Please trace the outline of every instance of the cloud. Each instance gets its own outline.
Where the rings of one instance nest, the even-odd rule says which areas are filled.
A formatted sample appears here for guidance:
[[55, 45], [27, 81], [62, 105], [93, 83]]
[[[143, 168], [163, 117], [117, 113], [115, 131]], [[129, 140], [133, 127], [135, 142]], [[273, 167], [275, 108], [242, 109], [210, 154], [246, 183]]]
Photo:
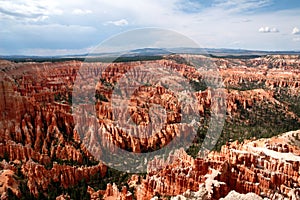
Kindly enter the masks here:
[[[185, 35], [196, 41], [201, 47], [222, 48], [239, 48], [265, 50], [284, 50], [299, 49], [299, 43], [293, 42], [293, 38], [300, 35], [292, 35], [292, 30], [300, 16], [300, 6], [286, 9], [274, 9], [277, 0], [210, 0], [206, 1], [194, 0], [166, 0], [162, 1], [156, 0], [96, 0], [86, 1], [76, 0], [70, 1], [50, 0], [0, 0], [0, 43], [2, 48], [8, 52], [16, 52], [23, 49], [37, 49], [41, 48], [50, 49], [81, 49], [85, 47], [95, 45], [112, 36], [132, 28], [157, 27], [173, 30]], [[264, 32], [267, 37], [261, 37]], [[240, 44], [233, 41], [243, 41]], [[280, 30], [281, 34], [274, 34]]]
[[93, 12], [91, 10], [85, 9], [87, 10], [81, 9], [74, 9], [72, 12], [72, 14], [79, 15], [83, 15], [90, 14]]
[[300, 37], [295, 37], [297, 38], [293, 38], [293, 41], [298, 42], [300, 41]]
[[272, 0], [215, 0], [214, 6], [217, 7], [227, 10], [229, 12], [236, 12], [238, 13], [243, 12], [252, 11], [256, 9], [268, 6], [271, 4], [272, 4]]
[[35, 50], [40, 49], [79, 49], [84, 48], [88, 46], [92, 46], [97, 41], [95, 36], [98, 30], [93, 27], [74, 25], [48, 24], [43, 25], [39, 24], [15, 24], [8, 29], [4, 29], [11, 32], [0, 32], [1, 43], [1, 47], [5, 49], [8, 52], [23, 53], [27, 54], [31, 52], [24, 52], [25, 49], [32, 49], [31, 55], [36, 53], [39, 54], [41, 53]]
[[0, 1], [0, 14], [4, 17], [10, 19], [17, 20], [42, 21], [46, 19], [51, 15], [60, 15], [64, 12], [60, 9], [56, 8], [55, 4], [54, 3], [50, 3], [50, 1], [40, 0], [42, 1], [32, 0], [25, 1], [19, 0], [15, 0], [17, 1]]
[[267, 26], [265, 27], [261, 27], [259, 30], [259, 32], [264, 33], [276, 33], [280, 31], [278, 29], [273, 27], [274, 28], [271, 28]]
[[125, 19], [119, 19], [121, 20], [114, 21], [110, 21], [105, 24], [112, 24], [116, 26], [126, 26], [130, 23]]
[[204, 7], [199, 1], [191, 0], [178, 0], [175, 4], [177, 10], [182, 11], [188, 13], [199, 13]]
[[292, 34], [297, 35], [295, 34], [300, 34], [300, 30], [296, 27], [294, 27], [292, 31]]

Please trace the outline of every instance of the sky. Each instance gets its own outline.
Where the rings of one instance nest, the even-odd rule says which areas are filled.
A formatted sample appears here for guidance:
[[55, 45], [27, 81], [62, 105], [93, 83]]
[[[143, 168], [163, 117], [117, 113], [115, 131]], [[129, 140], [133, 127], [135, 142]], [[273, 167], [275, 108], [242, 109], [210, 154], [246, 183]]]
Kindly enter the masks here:
[[118, 34], [131, 30], [152, 27], [170, 30], [180, 33], [194, 41], [202, 48], [222, 48], [277, 51], [278, 50], [300, 50], [300, 0], [294, 0], [84, 0], [63, 1], [59, 0], [0, 0], [0, 55], [62, 55], [87, 53], [104, 41]]

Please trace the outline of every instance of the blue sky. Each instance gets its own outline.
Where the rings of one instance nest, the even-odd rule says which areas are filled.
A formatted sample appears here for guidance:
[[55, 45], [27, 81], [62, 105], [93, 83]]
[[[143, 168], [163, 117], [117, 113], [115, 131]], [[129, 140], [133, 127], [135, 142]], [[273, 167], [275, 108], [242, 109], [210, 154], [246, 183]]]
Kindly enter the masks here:
[[87, 53], [104, 40], [117, 34], [137, 28], [150, 27], [158, 27], [176, 31], [196, 41], [201, 47], [212, 48], [223, 48], [269, 50], [300, 50], [300, 0], [173, 0], [89, 0], [83, 1], [75, 0], [71, 1], [51, 0], [0, 0], [0, 54], [5, 55], [19, 54], [32, 55], [54, 55]]

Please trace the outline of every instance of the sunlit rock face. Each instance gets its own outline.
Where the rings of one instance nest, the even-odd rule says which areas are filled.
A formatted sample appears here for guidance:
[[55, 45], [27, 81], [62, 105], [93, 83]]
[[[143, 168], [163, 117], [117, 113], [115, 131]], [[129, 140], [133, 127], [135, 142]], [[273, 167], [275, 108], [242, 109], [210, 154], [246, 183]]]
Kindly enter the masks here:
[[[168, 124], [161, 129], [153, 122], [151, 129], [156, 130], [151, 137], [140, 139], [137, 130], [132, 136], [116, 125], [115, 111], [121, 119], [127, 117], [125, 111], [120, 108], [112, 109], [110, 102], [114, 97], [113, 89], [126, 73], [130, 71], [139, 77], [145, 72], [134, 71], [135, 67], [140, 65], [161, 66], [172, 69], [189, 80], [213, 79], [213, 72], [202, 73], [187, 64], [180, 64], [170, 58], [154, 61], [145, 61], [118, 63], [108, 67], [106, 63], [90, 63], [94, 69], [86, 72], [103, 78], [93, 88], [89, 88], [89, 78], [82, 82], [85, 91], [94, 90], [96, 95], [92, 106], [86, 105], [87, 109], [95, 110], [93, 119], [86, 112], [78, 118], [86, 126], [76, 127], [72, 113], [72, 92], [79, 70], [83, 63], [78, 61], [34, 63], [36, 62], [17, 63], [6, 61], [0, 61], [0, 154], [1, 198], [5, 199], [10, 191], [18, 197], [22, 196], [19, 186], [24, 179], [29, 192], [37, 198], [41, 192], [45, 197], [53, 184], [63, 188], [77, 186], [82, 180], [91, 183], [90, 179], [106, 180], [104, 188], [99, 190], [93, 185], [86, 189], [92, 199], [102, 198], [107, 199], [148, 199], [165, 196], [175, 199], [215, 199], [246, 198], [257, 197], [273, 199], [288, 198], [299, 198], [300, 179], [299, 174], [299, 131], [290, 132], [279, 137], [257, 140], [246, 140], [242, 142], [229, 142], [221, 148], [221, 152], [211, 152], [207, 157], [195, 159], [182, 150], [178, 150], [170, 163], [164, 164], [158, 159], [150, 163], [149, 169], [163, 169], [150, 171], [146, 176], [132, 175], [128, 180], [128, 185], [117, 185], [108, 179], [108, 167], [94, 158], [94, 156], [82, 142], [83, 135], [92, 134], [91, 130], [95, 123], [105, 131], [108, 141], [116, 146], [134, 153], [143, 153], [165, 147], [182, 130], [188, 130], [188, 125], [182, 122], [182, 112], [197, 112], [203, 119], [212, 106], [212, 97], [218, 97], [222, 90], [227, 98], [215, 105], [216, 112], [224, 107], [228, 118], [240, 118], [240, 108], [249, 111], [254, 107], [265, 102], [284, 113], [285, 117], [299, 122], [299, 118], [286, 101], [278, 100], [277, 96], [281, 94], [296, 98], [299, 93], [300, 82], [299, 71], [299, 56], [265, 56], [253, 59], [236, 59], [210, 58], [218, 67], [218, 72], [222, 78], [224, 89], [194, 87], [193, 93], [197, 100], [197, 105], [182, 110], [175, 94], [163, 86], [162, 82], [158, 85], [145, 85], [138, 88], [129, 99], [128, 108], [132, 122], [146, 127], [151, 121], [151, 115], [160, 116]], [[57, 195], [57, 199], [66, 199], [70, 198], [66, 192]], [[150, 105], [155, 104], [168, 111], [164, 113]], [[242, 119], [242, 123], [248, 123], [247, 119]], [[87, 132], [79, 132], [80, 129]]]
[[[196, 199], [196, 195], [201, 195], [207, 199], [218, 199], [224, 197], [226, 199], [233, 198], [239, 198], [239, 195], [233, 193], [227, 194], [233, 190], [241, 194], [252, 193], [264, 198], [277, 199], [281, 197], [298, 198], [300, 193], [299, 186], [300, 154], [299, 147], [294, 146], [293, 141], [300, 136], [300, 131], [294, 131], [269, 139], [251, 140], [247, 140], [242, 143], [237, 142], [229, 143], [223, 146], [220, 152], [211, 152], [207, 158], [200, 158], [194, 159], [182, 152], [178, 152], [177, 161], [169, 165], [163, 170], [151, 173], [143, 180], [139, 191], [141, 196], [145, 195], [149, 197], [159, 194], [166, 196], [171, 196], [180, 195], [188, 199]], [[241, 196], [242, 200], [249, 198], [254, 195]], [[194, 191], [192, 193], [186, 191]]]

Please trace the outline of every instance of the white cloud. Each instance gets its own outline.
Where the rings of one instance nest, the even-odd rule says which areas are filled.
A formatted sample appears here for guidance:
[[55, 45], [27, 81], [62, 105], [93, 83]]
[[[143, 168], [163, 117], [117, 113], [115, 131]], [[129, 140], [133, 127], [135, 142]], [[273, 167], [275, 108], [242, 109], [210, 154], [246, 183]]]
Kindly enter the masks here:
[[215, 5], [213, 6], [218, 7], [224, 9], [228, 12], [243, 12], [252, 11], [256, 9], [270, 5], [272, 2], [272, 0], [215, 0]]
[[296, 27], [294, 27], [292, 31], [292, 34], [297, 35], [295, 34], [300, 34], [300, 30]]
[[279, 32], [278, 29], [273, 27], [274, 28], [271, 28], [267, 26], [265, 27], [261, 27], [259, 30], [259, 32], [264, 33], [275, 33]]
[[[24, 48], [32, 48], [25, 40], [29, 40], [36, 44], [34, 48], [43, 47], [47, 49], [50, 43], [51, 48], [64, 49], [74, 49], [92, 45], [121, 32], [131, 28], [158, 27], [177, 31], [196, 41], [202, 47], [223, 48], [240, 48], [264, 50], [284, 50], [299, 49], [299, 43], [293, 42], [292, 29], [300, 16], [300, 6], [293, 9], [274, 11], [265, 9], [269, 12], [257, 12], [257, 8], [268, 6], [273, 0], [212, 0], [208, 3], [204, 1], [188, 0], [188, 7], [185, 0], [114, 0], [97, 0], [85, 1], [75, 0], [71, 1], [51, 0], [0, 0], [0, 17], [1, 31], [8, 31], [12, 34], [0, 33], [0, 43], [2, 48], [12, 51]], [[49, 42], [45, 44], [36, 39], [38, 34]], [[79, 35], [73, 40], [73, 32], [86, 30]], [[281, 34], [274, 34], [280, 30]], [[81, 42], [84, 38], [88, 42]], [[64, 39], [57, 42], [60, 37]], [[58, 24], [44, 27], [51, 24]], [[22, 25], [20, 28], [15, 25]], [[235, 41], [242, 41], [241, 44]], [[96, 38], [92, 42], [91, 38]], [[37, 26], [30, 26], [32, 24]]]
[[46, 19], [50, 15], [59, 15], [64, 14], [62, 10], [57, 8], [56, 3], [52, 1], [40, 0], [42, 1], [34, 0], [23, 1], [21, 0], [16, 0], [14, 1], [0, 1], [0, 14], [8, 19], [34, 21], [42, 21]]
[[184, 11], [188, 12], [193, 13], [199, 12], [203, 7], [203, 6], [199, 1], [189, 0], [178, 0], [175, 4], [178, 11]]
[[90, 14], [93, 12], [91, 10], [85, 9], [87, 10], [81, 9], [74, 9], [72, 12], [72, 14], [79, 15], [83, 15]]
[[126, 26], [130, 23], [125, 19], [119, 19], [121, 20], [114, 21], [110, 21], [105, 24], [112, 24], [116, 26]]
[[293, 41], [298, 42], [300, 41], [300, 37], [295, 37], [297, 38], [293, 38]]

